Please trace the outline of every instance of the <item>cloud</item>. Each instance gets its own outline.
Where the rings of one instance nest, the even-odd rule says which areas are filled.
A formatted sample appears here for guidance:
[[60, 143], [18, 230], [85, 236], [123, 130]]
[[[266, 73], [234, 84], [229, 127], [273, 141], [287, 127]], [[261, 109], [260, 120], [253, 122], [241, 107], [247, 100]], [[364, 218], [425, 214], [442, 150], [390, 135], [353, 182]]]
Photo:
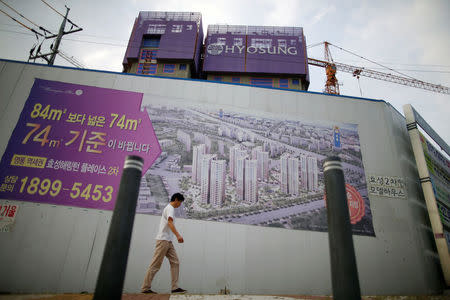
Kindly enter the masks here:
[[320, 21], [328, 14], [332, 13], [336, 11], [336, 7], [334, 5], [330, 5], [321, 9], [312, 17], [312, 21], [309, 23], [307, 24], [310, 26], [314, 25]]

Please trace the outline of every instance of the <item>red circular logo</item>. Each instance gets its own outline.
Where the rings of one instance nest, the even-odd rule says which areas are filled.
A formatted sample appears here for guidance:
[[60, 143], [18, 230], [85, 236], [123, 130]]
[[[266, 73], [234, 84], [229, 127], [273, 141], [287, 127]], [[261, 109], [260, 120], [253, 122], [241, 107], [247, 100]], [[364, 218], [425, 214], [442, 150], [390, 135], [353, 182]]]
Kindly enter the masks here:
[[[363, 199], [359, 192], [352, 186], [351, 185], [346, 183], [346, 189], [348, 204], [350, 220], [351, 224], [355, 224], [359, 222], [363, 217], [365, 214], [365, 204]], [[325, 206], [326, 204], [326, 193], [324, 193], [324, 194]]]

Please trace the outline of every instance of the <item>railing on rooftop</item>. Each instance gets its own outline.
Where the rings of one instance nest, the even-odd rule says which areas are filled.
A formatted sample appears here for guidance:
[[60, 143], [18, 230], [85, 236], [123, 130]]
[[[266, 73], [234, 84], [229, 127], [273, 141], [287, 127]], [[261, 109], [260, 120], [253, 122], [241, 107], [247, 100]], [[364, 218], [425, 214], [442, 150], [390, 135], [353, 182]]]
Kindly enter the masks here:
[[214, 34], [219, 34], [252, 35], [280, 36], [303, 36], [303, 31], [301, 27], [289, 27], [267, 26], [257, 26], [235, 25], [208, 25], [207, 35]]
[[139, 18], [138, 18], [140, 22], [151, 20], [177, 21], [192, 21], [197, 22], [197, 25], [199, 25], [201, 20], [201, 13], [197, 12], [172, 12], [152, 11], [143, 11], [139, 12]]

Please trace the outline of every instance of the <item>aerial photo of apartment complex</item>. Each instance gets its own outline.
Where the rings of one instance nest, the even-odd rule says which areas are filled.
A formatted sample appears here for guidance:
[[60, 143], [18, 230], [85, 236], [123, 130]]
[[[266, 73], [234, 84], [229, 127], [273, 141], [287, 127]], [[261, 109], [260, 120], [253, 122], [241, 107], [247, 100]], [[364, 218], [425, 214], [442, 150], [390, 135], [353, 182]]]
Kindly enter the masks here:
[[356, 224], [352, 224], [355, 234], [373, 235], [373, 231], [364, 170], [362, 163], [357, 126], [350, 124], [333, 124], [292, 120], [285, 120], [269, 117], [254, 116], [220, 109], [209, 109], [173, 107], [161, 105], [145, 105], [163, 151], [161, 155], [142, 180], [138, 209], [139, 213], [159, 214], [170, 194], [180, 191], [187, 197], [179, 213], [179, 217], [265, 226], [324, 231], [327, 229], [322, 163], [325, 156], [333, 154], [341, 157], [345, 171], [346, 183], [352, 185], [364, 199], [365, 205], [364, 217]]

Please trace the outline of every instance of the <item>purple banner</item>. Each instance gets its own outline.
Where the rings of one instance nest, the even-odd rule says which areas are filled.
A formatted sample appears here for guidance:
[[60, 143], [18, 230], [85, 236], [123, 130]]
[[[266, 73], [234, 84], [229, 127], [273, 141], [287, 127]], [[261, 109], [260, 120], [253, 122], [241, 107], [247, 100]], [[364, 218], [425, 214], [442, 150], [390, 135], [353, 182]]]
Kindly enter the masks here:
[[142, 46], [142, 42], [144, 35], [148, 35], [161, 36], [157, 57], [157, 59], [188, 59], [193, 60], [200, 52], [200, 47], [203, 37], [202, 31], [198, 31], [197, 21], [190, 21], [172, 20], [168, 21], [164, 20], [155, 20], [143, 21], [138, 19], [134, 26], [132, 34], [130, 38], [125, 57], [124, 58], [123, 63], [127, 63], [129, 58], [138, 58], [140, 50]]
[[197, 23], [193, 21], [168, 21], [166, 24], [166, 28], [165, 33], [161, 37], [160, 43], [158, 51], [157, 59], [187, 59], [194, 60], [194, 52], [196, 49]]
[[36, 79], [0, 163], [0, 198], [6, 199], [63, 205], [110, 210], [114, 207], [124, 161], [126, 155], [138, 155], [144, 158], [143, 174], [162, 152], [147, 112], [140, 112], [142, 93], [131, 92]]
[[305, 49], [304, 45], [303, 36], [269, 35], [258, 35], [250, 32], [246, 35], [233, 33], [220, 34], [214, 33], [207, 36], [205, 47], [206, 47], [203, 71], [207, 72], [237, 72], [260, 73], [275, 73], [304, 75], [308, 74]]

